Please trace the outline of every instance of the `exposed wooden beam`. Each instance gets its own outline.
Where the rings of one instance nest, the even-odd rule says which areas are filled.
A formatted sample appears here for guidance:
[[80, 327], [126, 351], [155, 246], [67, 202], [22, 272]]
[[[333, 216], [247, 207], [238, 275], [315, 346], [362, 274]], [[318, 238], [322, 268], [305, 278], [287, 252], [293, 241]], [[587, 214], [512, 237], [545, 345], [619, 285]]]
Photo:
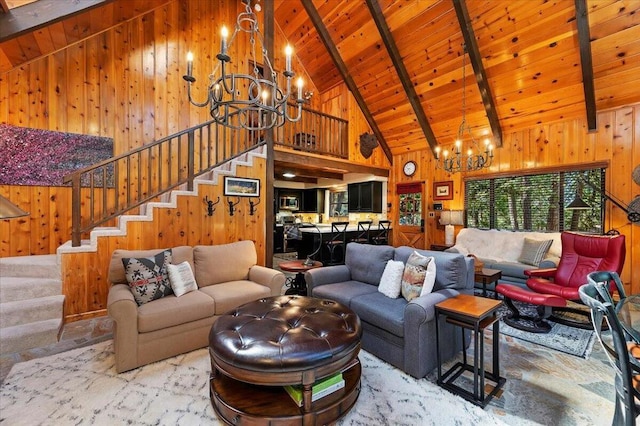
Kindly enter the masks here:
[[115, 0], [80, 0], [70, 1], [48, 0], [41, 0], [12, 10], [12, 12], [1, 15], [0, 22], [0, 42], [14, 38], [20, 35], [43, 27], [100, 6]]
[[588, 12], [586, 0], [575, 0], [577, 26], [580, 51], [582, 74], [583, 86], [587, 118], [588, 131], [597, 131], [597, 115], [595, 99], [594, 78], [593, 74], [592, 57], [590, 39], [590, 31], [588, 17]]
[[313, 0], [302, 0], [302, 3], [320, 38], [331, 57], [347, 86], [353, 95], [368, 123], [379, 142], [387, 158], [392, 165], [393, 162], [393, 156], [387, 143], [365, 102], [355, 82], [348, 71], [346, 65], [342, 59], [338, 50], [312, 1]]
[[296, 176], [300, 176], [316, 178], [325, 178], [329, 179], [342, 180], [345, 174], [341, 173], [332, 171], [328, 171], [315, 168], [305, 168], [299, 167], [299, 163], [293, 163], [279, 162], [275, 165], [276, 175], [286, 172], [294, 173]]
[[414, 85], [406, 68], [379, 4], [377, 0], [366, 0], [367, 5], [389, 54], [398, 75], [424, 135], [435, 156], [435, 149], [437, 145], [436, 138], [431, 128], [419, 98], [415, 90]]
[[9, 8], [7, 3], [6, 0], [0, 0], [0, 11], [4, 13], [9, 13]]
[[321, 156], [305, 155], [297, 154], [287, 150], [283, 150], [275, 149], [275, 162], [279, 164], [282, 163], [294, 163], [305, 168], [314, 168], [314, 169], [331, 171], [344, 174], [349, 173], [358, 173], [371, 174], [375, 176], [389, 177], [389, 170], [386, 168], [359, 164], [343, 160], [336, 160]]
[[461, 31], [463, 35], [470, 60], [472, 64], [477, 83], [481, 94], [486, 114], [488, 118], [495, 144], [498, 147], [502, 146], [503, 135], [495, 104], [482, 61], [469, 15], [466, 5], [465, 0], [453, 0], [454, 7]]

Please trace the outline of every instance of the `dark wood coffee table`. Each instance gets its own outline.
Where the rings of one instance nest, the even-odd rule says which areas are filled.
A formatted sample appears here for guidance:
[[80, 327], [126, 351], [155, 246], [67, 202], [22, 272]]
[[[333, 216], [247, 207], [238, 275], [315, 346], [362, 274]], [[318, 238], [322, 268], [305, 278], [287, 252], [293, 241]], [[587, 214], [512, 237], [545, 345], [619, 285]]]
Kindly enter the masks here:
[[[212, 365], [210, 380], [210, 395], [213, 407], [220, 419], [229, 424], [270, 425], [316, 425], [333, 423], [349, 411], [357, 400], [360, 390], [361, 367], [358, 356], [362, 331], [359, 318], [352, 310], [334, 301], [300, 296], [276, 296], [245, 304], [222, 316], [211, 326], [209, 351]], [[345, 387], [313, 402], [311, 389], [314, 382], [342, 371]], [[282, 387], [291, 384], [303, 386], [303, 402], [300, 408]]]

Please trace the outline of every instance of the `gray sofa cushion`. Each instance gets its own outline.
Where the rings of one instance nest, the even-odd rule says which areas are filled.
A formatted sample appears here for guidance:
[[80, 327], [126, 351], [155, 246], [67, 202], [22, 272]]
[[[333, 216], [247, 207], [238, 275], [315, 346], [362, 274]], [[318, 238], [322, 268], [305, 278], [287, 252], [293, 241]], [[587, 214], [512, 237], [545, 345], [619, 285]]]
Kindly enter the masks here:
[[377, 292], [363, 295], [351, 301], [351, 307], [358, 315], [362, 321], [373, 325], [389, 332], [399, 337], [404, 337], [404, 316], [405, 308], [408, 302], [402, 297], [394, 299], [387, 297], [381, 293]]
[[373, 285], [378, 286], [387, 261], [393, 259], [394, 255], [394, 248], [390, 246], [380, 246], [367, 244], [349, 243], [346, 250], [345, 263], [350, 269], [352, 279]]
[[312, 292], [312, 296], [320, 298], [324, 298], [334, 300], [348, 307], [351, 307], [351, 303], [354, 298], [357, 298], [370, 293], [378, 293], [384, 297], [386, 297], [377, 291], [377, 286], [373, 286], [369, 284], [353, 280], [349, 281], [323, 285], [313, 288]]
[[395, 260], [399, 260], [405, 263], [414, 250], [425, 256], [430, 256], [434, 257], [436, 265], [436, 280], [433, 291], [449, 288], [461, 289], [465, 288], [467, 267], [465, 265], [465, 258], [460, 254], [441, 252], [436, 251], [418, 250], [411, 247], [403, 246], [395, 249]]

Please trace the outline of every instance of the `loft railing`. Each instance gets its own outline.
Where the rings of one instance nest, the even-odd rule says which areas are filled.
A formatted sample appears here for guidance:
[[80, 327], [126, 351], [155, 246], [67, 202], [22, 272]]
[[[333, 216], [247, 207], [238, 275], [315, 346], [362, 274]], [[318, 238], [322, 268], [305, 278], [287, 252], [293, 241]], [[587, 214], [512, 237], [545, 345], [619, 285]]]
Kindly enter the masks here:
[[286, 125], [276, 129], [274, 139], [275, 145], [291, 148], [298, 150], [341, 158], [345, 159], [348, 158], [348, 121], [314, 110], [303, 108], [303, 115], [300, 121]]
[[[128, 152], [74, 172], [64, 177], [63, 182], [72, 186], [72, 246], [80, 246], [83, 234], [185, 183], [188, 190], [192, 190], [194, 178], [216, 167], [265, 143], [263, 137], [256, 132], [237, 131], [218, 125], [212, 120], [143, 146]], [[308, 109], [303, 109], [302, 119], [297, 123], [278, 128], [275, 133], [276, 144], [319, 153], [347, 158], [347, 121]], [[309, 140], [301, 135], [311, 135], [315, 137], [315, 145]]]

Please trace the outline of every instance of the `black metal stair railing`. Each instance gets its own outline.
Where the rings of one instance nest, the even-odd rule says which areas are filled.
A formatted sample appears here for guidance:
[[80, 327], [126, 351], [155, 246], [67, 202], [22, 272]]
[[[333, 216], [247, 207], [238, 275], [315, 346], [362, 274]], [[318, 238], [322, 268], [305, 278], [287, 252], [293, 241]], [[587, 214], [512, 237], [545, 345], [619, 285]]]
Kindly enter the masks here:
[[[194, 178], [265, 143], [264, 138], [258, 132], [238, 131], [218, 125], [212, 120], [185, 130], [88, 167], [76, 171], [64, 177], [63, 182], [72, 186], [72, 247], [80, 246], [82, 235], [96, 227], [106, 223], [185, 183], [188, 190], [192, 190]], [[347, 159], [347, 121], [308, 109], [303, 109], [303, 117], [299, 122], [276, 129], [275, 144]]]

